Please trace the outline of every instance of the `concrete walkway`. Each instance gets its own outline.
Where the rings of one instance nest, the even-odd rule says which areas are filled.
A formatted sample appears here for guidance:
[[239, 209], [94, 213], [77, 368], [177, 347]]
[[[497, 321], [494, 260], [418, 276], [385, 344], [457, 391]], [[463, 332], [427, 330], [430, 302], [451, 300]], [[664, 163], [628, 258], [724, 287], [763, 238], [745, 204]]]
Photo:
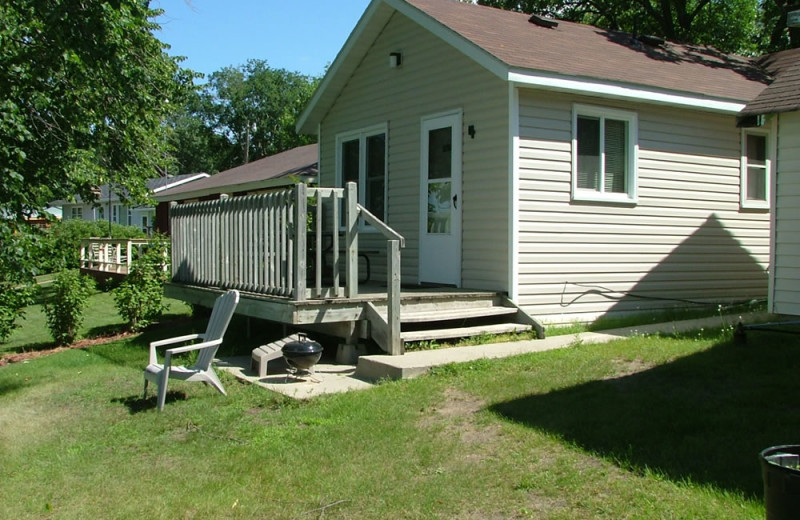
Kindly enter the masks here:
[[766, 321], [768, 315], [763, 313], [754, 313], [745, 315], [730, 315], [609, 330], [601, 332], [586, 332], [552, 337], [541, 340], [531, 340], [409, 352], [401, 356], [378, 355], [360, 356], [358, 365], [318, 364], [313, 377], [309, 376], [298, 378], [287, 376], [282, 360], [276, 360], [270, 363], [266, 378], [259, 378], [250, 367], [250, 357], [229, 358], [216, 361], [217, 368], [230, 372], [237, 377], [276, 392], [298, 399], [307, 399], [321, 395], [370, 388], [374, 382], [383, 379], [405, 379], [422, 375], [434, 367], [452, 363], [460, 363], [483, 359], [500, 358], [567, 347], [578, 344], [595, 344], [638, 335], [647, 335], [661, 333], [676, 333], [727, 326], [734, 326], [741, 320], [748, 324]]

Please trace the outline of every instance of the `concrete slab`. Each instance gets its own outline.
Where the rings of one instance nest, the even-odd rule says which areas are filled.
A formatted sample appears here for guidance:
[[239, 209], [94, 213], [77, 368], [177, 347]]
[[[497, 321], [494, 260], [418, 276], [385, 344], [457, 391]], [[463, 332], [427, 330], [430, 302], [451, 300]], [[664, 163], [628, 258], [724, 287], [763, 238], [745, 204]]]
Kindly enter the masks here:
[[325, 394], [372, 388], [371, 380], [412, 378], [424, 374], [433, 367], [453, 363], [462, 363], [482, 359], [492, 359], [562, 348], [578, 344], [595, 344], [638, 335], [679, 333], [706, 328], [715, 328], [723, 326], [734, 326], [741, 320], [751, 323], [767, 320], [768, 315], [763, 313], [753, 313], [745, 315], [731, 315], [656, 324], [597, 332], [590, 332], [551, 337], [541, 340], [532, 340], [410, 352], [400, 356], [376, 355], [359, 357], [357, 366], [348, 364], [317, 364], [315, 377], [287, 378], [285, 370], [280, 366], [271, 364], [267, 376], [261, 377], [251, 370], [251, 358], [246, 356], [216, 360], [216, 366], [244, 380], [297, 399], [306, 399]]
[[245, 356], [232, 358], [218, 359], [214, 363], [218, 369], [228, 372], [240, 379], [296, 399], [308, 399], [322, 395], [371, 388], [373, 384], [353, 377], [356, 370], [356, 365], [338, 365], [321, 363], [316, 365], [314, 376], [292, 377], [277, 363], [278, 369], [274, 369], [271, 363], [269, 372], [263, 377], [259, 377], [258, 373], [251, 369], [251, 357]]

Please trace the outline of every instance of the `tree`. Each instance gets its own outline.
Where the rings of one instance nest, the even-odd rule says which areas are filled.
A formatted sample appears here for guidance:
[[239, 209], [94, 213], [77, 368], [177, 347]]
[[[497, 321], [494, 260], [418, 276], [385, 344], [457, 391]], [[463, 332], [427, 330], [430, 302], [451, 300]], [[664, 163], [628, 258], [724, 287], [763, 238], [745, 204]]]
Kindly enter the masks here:
[[176, 164], [176, 169], [173, 173], [196, 173], [200, 172], [213, 173], [238, 165], [239, 152], [223, 133], [216, 131], [216, 109], [210, 96], [202, 95], [199, 89], [191, 92], [185, 99], [183, 106], [177, 108], [167, 121], [169, 135], [168, 139], [172, 149], [172, 154]]
[[123, 199], [144, 200], [147, 194], [145, 184], [167, 161], [163, 122], [170, 109], [170, 102], [179, 101], [191, 83], [192, 73], [179, 67], [178, 59], [167, 55], [163, 44], [152, 34], [157, 25], [150, 20], [160, 12], [150, 9], [148, 0], [130, 0], [66, 2], [54, 0], [4, 0], [0, 6], [0, 241], [0, 291], [15, 289], [35, 275], [36, 235], [26, 224], [26, 216], [42, 213], [47, 202], [79, 195], [83, 200], [96, 201], [95, 186], [111, 183]]
[[[723, 51], [744, 54], [758, 54], [787, 47], [789, 43], [785, 22], [788, 5], [796, 0], [520, 0], [478, 0], [479, 4], [543, 15], [629, 33], [654, 35], [678, 42], [711, 45]], [[777, 31], [777, 36], [764, 34], [766, 29]], [[783, 47], [777, 44], [768, 45], [767, 39], [783, 43]]]

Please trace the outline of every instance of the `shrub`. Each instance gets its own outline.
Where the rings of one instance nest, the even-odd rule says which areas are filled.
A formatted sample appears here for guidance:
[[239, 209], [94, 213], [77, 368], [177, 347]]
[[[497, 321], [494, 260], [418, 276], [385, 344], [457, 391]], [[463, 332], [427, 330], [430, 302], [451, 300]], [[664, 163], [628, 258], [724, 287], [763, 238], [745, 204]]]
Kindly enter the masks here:
[[53, 284], [53, 292], [51, 298], [44, 305], [48, 328], [57, 345], [67, 345], [73, 343], [77, 338], [79, 329], [83, 321], [85, 307], [94, 285], [94, 281], [87, 276], [80, 274], [78, 270], [72, 269], [60, 271]]
[[32, 290], [29, 286], [25, 286], [13, 288], [9, 286], [0, 288], [0, 342], [6, 341], [12, 332], [19, 327], [18, 319], [24, 317], [24, 308], [31, 303]]
[[130, 331], [139, 331], [161, 316], [166, 308], [163, 302], [163, 289], [168, 276], [164, 266], [167, 266], [169, 241], [162, 236], [157, 236], [140, 257], [133, 260], [129, 274], [123, 282], [112, 292], [118, 312], [126, 321]]

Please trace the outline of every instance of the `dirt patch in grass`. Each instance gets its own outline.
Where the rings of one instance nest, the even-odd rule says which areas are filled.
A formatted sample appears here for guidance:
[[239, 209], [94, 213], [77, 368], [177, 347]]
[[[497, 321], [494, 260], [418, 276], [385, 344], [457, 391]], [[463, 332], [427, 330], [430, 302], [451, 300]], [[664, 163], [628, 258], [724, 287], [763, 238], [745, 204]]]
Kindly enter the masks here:
[[646, 362], [640, 359], [629, 360], [625, 359], [612, 359], [612, 365], [615, 372], [601, 379], [606, 380], [612, 380], [621, 378], [653, 368], [654, 364]]
[[131, 332], [123, 332], [111, 335], [93, 338], [88, 338], [80, 340], [68, 346], [56, 347], [51, 348], [18, 353], [7, 353], [0, 355], [0, 367], [14, 363], [22, 362], [48, 355], [71, 349], [79, 349], [86, 348], [105, 343], [122, 340], [135, 334]]
[[[458, 438], [465, 444], [474, 445], [491, 446], [500, 433], [499, 426], [491, 424], [481, 424], [476, 415], [487, 407], [485, 401], [459, 389], [449, 388], [444, 391], [444, 400], [432, 409], [432, 413], [422, 418], [420, 426], [424, 428], [432, 428], [441, 427], [443, 435], [449, 438]], [[470, 452], [466, 457], [483, 458], [483, 454]]]

